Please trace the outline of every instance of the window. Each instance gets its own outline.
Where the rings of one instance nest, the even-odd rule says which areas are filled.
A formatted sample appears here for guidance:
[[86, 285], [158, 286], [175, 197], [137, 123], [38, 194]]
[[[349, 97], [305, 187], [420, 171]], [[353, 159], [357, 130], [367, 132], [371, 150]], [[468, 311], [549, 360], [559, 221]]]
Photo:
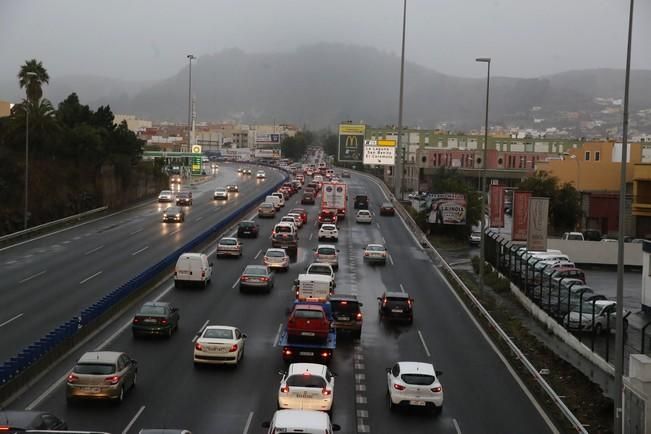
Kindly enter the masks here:
[[600, 161], [600, 151], [595, 151], [594, 161]]
[[584, 160], [586, 161], [590, 161], [590, 151], [586, 151], [585, 153], [585, 157]]
[[426, 156], [422, 156], [421, 158], [421, 162], [424, 163], [428, 162], [427, 161], [427, 157]]

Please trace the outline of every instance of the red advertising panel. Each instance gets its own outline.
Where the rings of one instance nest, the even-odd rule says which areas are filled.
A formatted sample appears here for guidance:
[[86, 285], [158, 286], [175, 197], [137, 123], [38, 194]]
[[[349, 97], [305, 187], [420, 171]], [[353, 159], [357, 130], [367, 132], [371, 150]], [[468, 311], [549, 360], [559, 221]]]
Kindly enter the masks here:
[[532, 193], [527, 191], [514, 191], [513, 195], [512, 218], [512, 234], [511, 239], [514, 241], [527, 241], [528, 221], [528, 213], [529, 203]]
[[497, 228], [504, 228], [504, 186], [500, 185], [490, 185], [490, 227]]

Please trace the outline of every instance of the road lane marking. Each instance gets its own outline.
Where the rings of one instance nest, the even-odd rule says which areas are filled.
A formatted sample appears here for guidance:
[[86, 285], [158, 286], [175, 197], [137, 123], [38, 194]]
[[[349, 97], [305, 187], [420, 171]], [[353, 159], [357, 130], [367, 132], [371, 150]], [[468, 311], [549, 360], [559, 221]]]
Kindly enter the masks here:
[[253, 259], [255, 259], [253, 260], [257, 259], [262, 252], [261, 248], [257, 253]]
[[248, 434], [248, 431], [251, 424], [254, 413], [254, 412], [251, 411], [248, 416], [246, 423], [244, 427], [243, 434]]
[[2, 323], [0, 323], [0, 328], [18, 319], [24, 315], [24, 313], [21, 313]]
[[313, 233], [310, 233], [309, 236], [309, 240], [312, 240], [313, 237]]
[[170, 235], [176, 234], [177, 233], [181, 231], [181, 228], [178, 228], [178, 229], [170, 233]]
[[423, 336], [420, 330], [418, 330], [418, 334], [426, 354], [429, 359], [431, 356], [430, 352], [426, 344]]
[[232, 286], [231, 288], [233, 289], [239, 284], [240, 280], [240, 278], [238, 278]]
[[382, 243], [385, 244], [386, 244], [386, 240], [384, 236], [382, 238]]
[[400, 286], [399, 284], [401, 291], [402, 292], [404, 292], [402, 293], [406, 292], [402, 283], [400, 283]]
[[129, 235], [131, 236], [136, 234], [144, 230], [144, 228], [141, 228], [135, 231], [130, 233]]
[[98, 271], [98, 272], [86, 278], [79, 282], [79, 284], [83, 284], [92, 279], [102, 274], [102, 271]]
[[457, 434], [462, 434], [458, 423], [456, 419], [454, 418], [453, 417], [452, 421]]
[[281, 323], [278, 328], [276, 335], [274, 339], [274, 347], [278, 346], [278, 344], [280, 336], [282, 329], [283, 324]]
[[389, 261], [392, 264], [390, 265], [394, 265], [394, 262], [392, 257], [389, 253], [388, 257]]
[[209, 324], [210, 320], [206, 320], [204, 324], [201, 327], [195, 336], [192, 340], [192, 341], [194, 344], [197, 340], [199, 336], [207, 326]]
[[131, 420], [129, 423], [122, 432], [122, 434], [127, 434], [128, 432], [141, 414], [145, 410], [145, 406], [143, 405]]
[[149, 247], [150, 246], [147, 246], [143, 247], [143, 248], [136, 251], [131, 254], [131, 256], [133, 256], [137, 255], [142, 252], [148, 249]]
[[18, 282], [19, 284], [24, 283], [46, 273], [47, 270], [42, 270], [42, 271], [27, 277], [23, 279]]
[[378, 223], [376, 223], [377, 228], [380, 229], [380, 224]]
[[198, 217], [193, 221], [200, 221], [203, 217], [204, 216], [200, 216]]
[[105, 246], [103, 245], [101, 245], [97, 247], [86, 252], [85, 253], [84, 255], [89, 255], [100, 250]]

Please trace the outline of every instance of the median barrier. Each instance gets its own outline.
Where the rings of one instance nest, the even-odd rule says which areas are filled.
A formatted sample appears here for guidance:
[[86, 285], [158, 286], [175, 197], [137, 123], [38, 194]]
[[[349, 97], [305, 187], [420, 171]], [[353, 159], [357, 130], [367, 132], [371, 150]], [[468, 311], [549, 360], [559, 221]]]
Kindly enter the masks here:
[[[175, 264], [180, 255], [193, 249], [220, 232], [285, 182], [288, 177], [288, 172], [282, 169], [286, 174], [282, 180], [241, 206], [186, 244], [147, 269], [110, 292], [91, 305], [81, 310], [79, 315], [61, 324], [31, 345], [40, 349], [36, 351], [30, 351], [29, 356], [21, 350], [17, 355], [0, 364], [0, 403], [5, 402], [36, 376], [43, 373], [46, 367], [50, 367], [60, 355], [77, 344], [82, 336], [87, 336], [94, 327], [100, 322], [103, 315], [123, 305], [134, 293], [150, 284], [162, 272]], [[263, 166], [274, 167], [264, 164], [259, 164]]]

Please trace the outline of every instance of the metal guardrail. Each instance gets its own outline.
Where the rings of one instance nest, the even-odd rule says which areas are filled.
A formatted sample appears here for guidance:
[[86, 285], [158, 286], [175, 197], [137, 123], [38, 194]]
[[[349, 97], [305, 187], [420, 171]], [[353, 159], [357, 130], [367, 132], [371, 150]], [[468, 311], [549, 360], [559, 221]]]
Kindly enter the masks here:
[[180, 255], [191, 250], [230, 225], [235, 220], [257, 203], [275, 190], [287, 180], [288, 177], [286, 173], [282, 180], [236, 209], [225, 218], [157, 263], [107, 294], [91, 305], [85, 308], [76, 316], [51, 330], [43, 337], [24, 348], [15, 356], [0, 364], [0, 403], [3, 396], [8, 393], [9, 386], [31, 367], [44, 359], [50, 359], [52, 354], [56, 353], [78, 335], [84, 333], [86, 328], [93, 324], [105, 313], [149, 283], [162, 272], [175, 263]]
[[[520, 362], [571, 424], [577, 433], [588, 434], [588, 432], [580, 421], [575, 416], [549, 384], [541, 375], [523, 353], [492, 317], [461, 279], [438, 252], [424, 235], [413, 219], [400, 203], [388, 189], [382, 180], [378, 179], [378, 183], [388, 194], [394, 204], [400, 215], [414, 233], [420, 234], [421, 244], [425, 243], [430, 250], [435, 256], [440, 265], [455, 281], [462, 289], [466, 295], [472, 302], [474, 306], [506, 344]], [[369, 177], [374, 176], [361, 172], [356, 173]]]
[[85, 217], [97, 213], [101, 212], [109, 208], [105, 206], [91, 210], [85, 212], [49, 222], [36, 226], [23, 230], [0, 236], [0, 242], [2, 242], [25, 235], [31, 233], [54, 226], [60, 224], [64, 223]]

